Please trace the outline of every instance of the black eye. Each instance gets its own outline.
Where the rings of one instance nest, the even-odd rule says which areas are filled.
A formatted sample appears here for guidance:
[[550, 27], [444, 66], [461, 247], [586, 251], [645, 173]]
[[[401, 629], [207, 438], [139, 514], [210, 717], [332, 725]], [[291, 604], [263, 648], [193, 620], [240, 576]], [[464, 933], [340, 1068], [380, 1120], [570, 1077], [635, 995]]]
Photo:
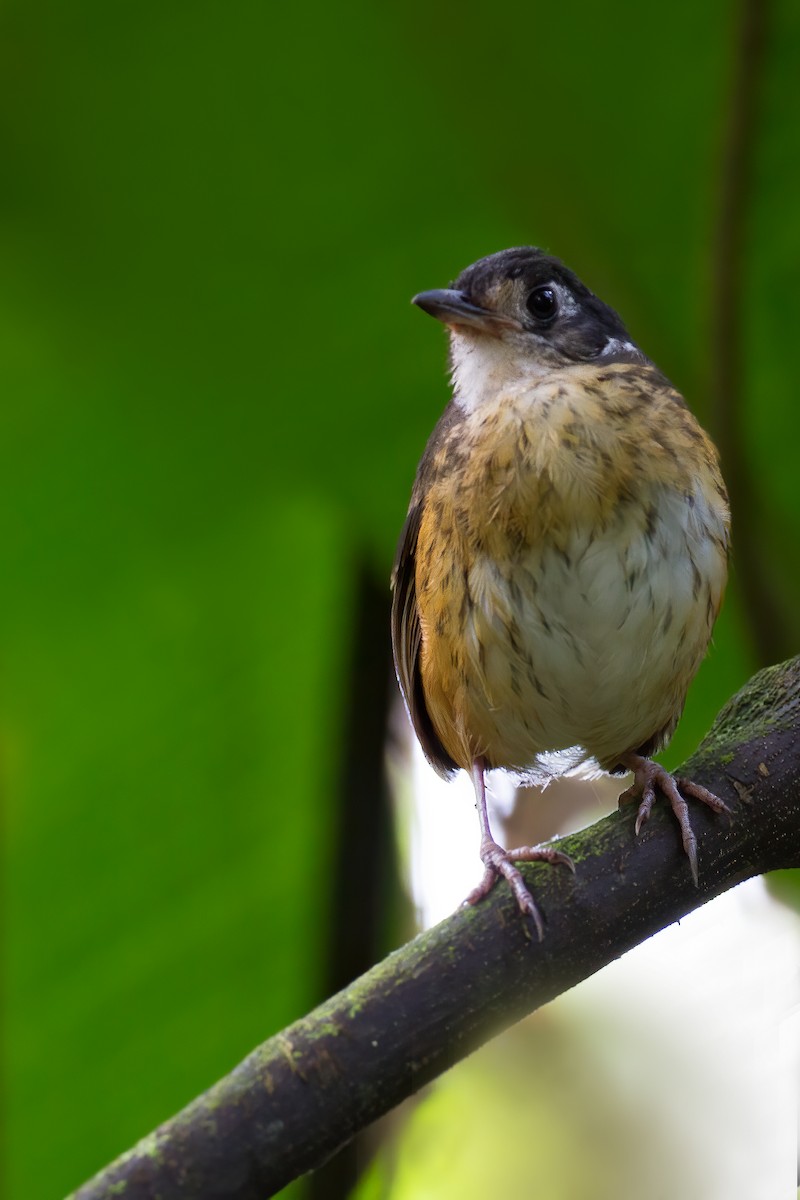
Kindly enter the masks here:
[[558, 303], [555, 291], [553, 287], [546, 285], [535, 288], [526, 298], [526, 306], [528, 310], [537, 320], [546, 322], [552, 320], [558, 312]]

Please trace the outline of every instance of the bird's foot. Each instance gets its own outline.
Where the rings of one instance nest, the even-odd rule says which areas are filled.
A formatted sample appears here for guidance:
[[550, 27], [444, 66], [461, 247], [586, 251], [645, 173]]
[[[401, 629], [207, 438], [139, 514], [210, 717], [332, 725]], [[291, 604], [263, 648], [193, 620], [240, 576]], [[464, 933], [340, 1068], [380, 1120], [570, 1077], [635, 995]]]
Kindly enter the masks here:
[[619, 796], [619, 804], [639, 802], [634, 832], [637, 836], [650, 815], [658, 788], [668, 801], [680, 827], [683, 848], [688, 858], [694, 883], [698, 887], [697, 840], [690, 823], [687, 797], [701, 802], [718, 814], [723, 813], [730, 815], [730, 809], [720, 798], [704, 787], [686, 778], [676, 778], [659, 764], [643, 756], [631, 753], [624, 756], [620, 762], [634, 773], [634, 782]]
[[554, 865], [563, 865], [575, 872], [574, 862], [565, 854], [551, 847], [543, 846], [527, 846], [505, 850], [490, 838], [482, 842], [480, 853], [485, 869], [483, 879], [469, 894], [464, 903], [471, 905], [475, 904], [490, 892], [501, 875], [506, 878], [522, 913], [530, 915], [536, 927], [539, 940], [543, 940], [544, 928], [540, 912], [519, 870], [513, 864], [517, 862], [544, 861]]

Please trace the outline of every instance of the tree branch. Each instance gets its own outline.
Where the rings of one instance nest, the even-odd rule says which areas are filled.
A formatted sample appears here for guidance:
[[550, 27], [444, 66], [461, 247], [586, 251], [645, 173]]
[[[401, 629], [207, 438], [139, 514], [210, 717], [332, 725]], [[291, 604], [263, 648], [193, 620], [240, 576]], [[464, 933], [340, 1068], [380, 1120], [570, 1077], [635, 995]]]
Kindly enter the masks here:
[[741, 881], [769, 870], [800, 865], [800, 752], [796, 733], [800, 716], [800, 658], [759, 673], [722, 711], [707, 738], [682, 772], [713, 789], [731, 804], [735, 815], [730, 823], [695, 805], [692, 818], [700, 846], [700, 888], [694, 889], [672, 815], [658, 805], [637, 844], [633, 831], [634, 811], [628, 807], [559, 843], [577, 862], [577, 875], [537, 863], [523, 868], [548, 925], [541, 944], [527, 931], [507, 887], [501, 886], [475, 908], [463, 909], [396, 952], [323, 1005], [258, 1048], [231, 1073], [75, 1193], [73, 1200], [124, 1196], [128, 1200], [216, 1197], [240, 1200], [264, 1200], [295, 1177], [319, 1165], [354, 1134], [505, 1027], [587, 977], [649, 936]]

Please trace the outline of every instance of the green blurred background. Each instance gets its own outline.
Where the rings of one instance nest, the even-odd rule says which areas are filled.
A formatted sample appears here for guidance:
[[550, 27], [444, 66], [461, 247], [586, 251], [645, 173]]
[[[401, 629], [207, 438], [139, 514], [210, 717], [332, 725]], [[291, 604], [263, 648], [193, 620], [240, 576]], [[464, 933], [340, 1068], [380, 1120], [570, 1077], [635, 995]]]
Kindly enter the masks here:
[[[0, 297], [2, 628], [8, 1103], [6, 1158], [10, 1195], [37, 1200], [67, 1192], [401, 936], [385, 808], [378, 803], [386, 671], [387, 578], [417, 459], [447, 396], [442, 333], [407, 303], [416, 290], [445, 284], [478, 255], [529, 242], [558, 253], [615, 308], [721, 441], [737, 510], [735, 573], [713, 651], [694, 688], [670, 761], [695, 745], [723, 700], [759, 663], [797, 649], [798, 538], [796, 333], [800, 227], [798, 7], [787, 0], [759, 6], [764, 24], [743, 46], [737, 5], [681, 1], [645, 12], [638, 2], [504, 5], [411, 0], [403, 5], [125, 0], [7, 0], [0, 16]], [[348, 854], [357, 845], [378, 867], [354, 884], [347, 872]], [[362, 938], [347, 914], [373, 914]]]

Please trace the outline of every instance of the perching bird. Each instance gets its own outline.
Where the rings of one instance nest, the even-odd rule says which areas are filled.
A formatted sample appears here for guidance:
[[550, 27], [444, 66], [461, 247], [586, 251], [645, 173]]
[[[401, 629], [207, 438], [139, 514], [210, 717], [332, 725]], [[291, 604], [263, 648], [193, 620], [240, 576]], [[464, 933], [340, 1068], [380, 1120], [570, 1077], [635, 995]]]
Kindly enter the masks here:
[[420, 293], [413, 302], [449, 327], [453, 396], [432, 434], [418, 469], [393, 574], [392, 636], [398, 680], [417, 736], [430, 763], [445, 778], [461, 767], [472, 775], [480, 822], [484, 879], [467, 899], [475, 903], [503, 874], [542, 935], [541, 918], [515, 862], [534, 859], [570, 863], [566, 856], [546, 846], [503, 850], [492, 838], [486, 808], [485, 771], [500, 767], [529, 782], [576, 767], [635, 775], [623, 799], [638, 799], [637, 834], [660, 789], [678, 819], [692, 874], [697, 882], [697, 853], [685, 796], [725, 812], [723, 801], [690, 780], [677, 780], [648, 757], [666, 744], [676, 727], [690, 683], [706, 651], [726, 584], [730, 512], [715, 447], [666, 378], [632, 341], [619, 316], [555, 258], [527, 246], [490, 255], [466, 269], [451, 288]]

